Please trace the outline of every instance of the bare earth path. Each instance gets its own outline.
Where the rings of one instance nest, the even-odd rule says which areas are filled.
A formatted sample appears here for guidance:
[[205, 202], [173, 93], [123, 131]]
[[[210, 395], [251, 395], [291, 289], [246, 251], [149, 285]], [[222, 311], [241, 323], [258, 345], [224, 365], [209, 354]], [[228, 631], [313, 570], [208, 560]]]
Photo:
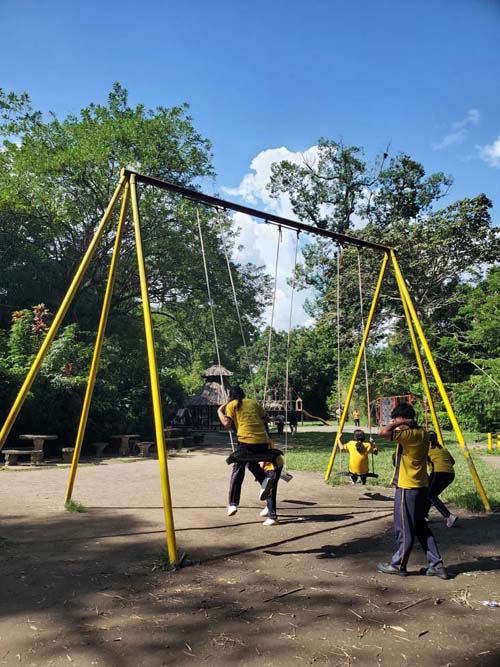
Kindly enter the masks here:
[[225, 510], [229, 470], [224, 461], [225, 452], [214, 449], [179, 454], [169, 459], [178, 547], [194, 565], [170, 573], [158, 568], [158, 557], [165, 544], [157, 460], [126, 462], [106, 460], [101, 465], [80, 467], [73, 496], [88, 509], [84, 514], [71, 514], [61, 509], [68, 469], [60, 468], [4, 470], [0, 475], [1, 547], [0, 665], [109, 666], [284, 666], [303, 665], [447, 667], [500, 666], [500, 610], [481, 607], [481, 600], [500, 599], [500, 516], [464, 515], [451, 531], [439, 519], [432, 525], [453, 579], [447, 582], [418, 575], [424, 563], [420, 547], [416, 547], [410, 567], [413, 576], [402, 578], [378, 574], [376, 563], [387, 558], [394, 547], [391, 526], [392, 492], [362, 486], [328, 487], [317, 473], [296, 473], [292, 482], [279, 486], [280, 525], [263, 528], [256, 484], [247, 477], [239, 514], [228, 519]]

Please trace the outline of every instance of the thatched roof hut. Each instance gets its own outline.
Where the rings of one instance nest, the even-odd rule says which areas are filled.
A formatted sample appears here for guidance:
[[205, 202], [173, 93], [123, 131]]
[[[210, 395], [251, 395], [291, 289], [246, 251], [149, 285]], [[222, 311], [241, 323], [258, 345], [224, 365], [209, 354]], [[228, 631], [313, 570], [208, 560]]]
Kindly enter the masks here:
[[229, 391], [231, 387], [229, 378], [234, 374], [222, 366], [214, 365], [205, 370], [201, 375], [205, 379], [205, 383], [198, 393], [187, 398], [185, 402], [185, 407], [188, 407], [193, 417], [193, 421], [201, 427], [216, 428], [220, 426], [217, 414], [217, 407], [228, 400]]
[[205, 380], [205, 384], [196, 395], [187, 398], [185, 404], [188, 408], [199, 406], [217, 406], [227, 401], [228, 392], [231, 387], [228, 378], [234, 374], [222, 366], [214, 365], [202, 372], [202, 376]]

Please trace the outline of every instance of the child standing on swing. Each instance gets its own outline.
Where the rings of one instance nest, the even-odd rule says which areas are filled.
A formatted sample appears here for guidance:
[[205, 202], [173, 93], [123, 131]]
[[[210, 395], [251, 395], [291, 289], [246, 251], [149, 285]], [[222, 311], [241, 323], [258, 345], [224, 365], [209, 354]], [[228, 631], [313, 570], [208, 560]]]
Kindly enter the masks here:
[[352, 483], [356, 484], [359, 477], [363, 486], [365, 485], [369, 469], [368, 455], [371, 453], [377, 455], [378, 451], [371, 437], [368, 443], [365, 442], [366, 437], [364, 431], [356, 429], [353, 433], [355, 439], [348, 442], [344, 445], [339, 440], [339, 447], [341, 451], [347, 451], [349, 454], [349, 464], [348, 471]]
[[452, 483], [455, 477], [454, 468], [455, 461], [450, 453], [445, 446], [439, 443], [436, 433], [429, 431], [429, 443], [428, 462], [431, 468], [431, 472], [429, 476], [428, 496], [426, 510], [426, 519], [428, 520], [429, 512], [432, 504], [439, 511], [442, 516], [446, 518], [446, 524], [449, 529], [456, 523], [458, 517], [450, 512], [438, 496], [446, 488]]

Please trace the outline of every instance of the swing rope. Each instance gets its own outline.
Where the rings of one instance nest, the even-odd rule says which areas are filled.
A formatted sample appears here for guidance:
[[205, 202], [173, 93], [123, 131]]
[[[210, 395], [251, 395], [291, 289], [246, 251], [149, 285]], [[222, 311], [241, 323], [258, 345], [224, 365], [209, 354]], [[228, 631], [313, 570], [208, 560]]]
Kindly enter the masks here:
[[340, 244], [337, 251], [337, 278], [336, 301], [336, 313], [337, 335], [337, 389], [338, 407], [339, 415], [341, 412], [341, 375], [340, 352], [341, 345], [340, 342], [340, 272], [341, 254], [342, 252]]
[[256, 390], [254, 382], [254, 378], [251, 366], [248, 352], [248, 348], [244, 331], [238, 300], [228, 251], [223, 227], [220, 216], [220, 211], [218, 208], [216, 219], [221, 233], [222, 245], [223, 250], [226, 261], [233, 297], [236, 312], [243, 344], [246, 363], [248, 367], [249, 375], [253, 393], [253, 397], [256, 398]]
[[[222, 399], [225, 403], [227, 399], [227, 393], [224, 386], [221, 366], [220, 353], [215, 319], [213, 302], [211, 294], [210, 284], [207, 263], [200, 217], [198, 208], [196, 208], [197, 223], [204, 268], [207, 291], [212, 323], [214, 339], [220, 378], [221, 394]], [[230, 442], [233, 453], [235, 449], [232, 432], [229, 430]]]
[[[342, 249], [339, 243], [337, 247], [336, 288], [336, 317], [337, 339], [337, 416], [336, 414], [337, 420], [340, 420], [341, 414], [341, 374], [340, 351], [341, 347], [340, 340], [340, 269]], [[340, 473], [342, 473], [342, 457], [343, 451], [340, 447], [340, 454], [339, 460], [340, 466]]]
[[[288, 326], [286, 354], [285, 381], [285, 425], [288, 420], [288, 406], [289, 384], [289, 364], [290, 348], [294, 297], [296, 282], [296, 274], [299, 240], [300, 230], [297, 231], [295, 248], [292, 280]], [[286, 474], [287, 471], [288, 436], [288, 434], [286, 427], [285, 430], [284, 464], [283, 469]]]
[[264, 405], [267, 398], [269, 375], [272, 340], [272, 335], [274, 319], [275, 307], [277, 288], [277, 274], [279, 263], [280, 246], [282, 241], [282, 230], [280, 225], [279, 228], [275, 264], [274, 281], [274, 285], [272, 303], [271, 318], [269, 328], [267, 358], [265, 378], [263, 400]]
[[[372, 437], [372, 428], [371, 419], [370, 400], [369, 383], [366, 350], [366, 345], [363, 349], [363, 357], [365, 376], [365, 382], [367, 406], [367, 417], [370, 441]], [[363, 303], [363, 288], [362, 283], [361, 260], [360, 251], [357, 247], [358, 273], [359, 301], [360, 301], [361, 327], [361, 331], [364, 332], [365, 326]], [[372, 451], [371, 457], [372, 474], [375, 470], [374, 461], [374, 456]]]

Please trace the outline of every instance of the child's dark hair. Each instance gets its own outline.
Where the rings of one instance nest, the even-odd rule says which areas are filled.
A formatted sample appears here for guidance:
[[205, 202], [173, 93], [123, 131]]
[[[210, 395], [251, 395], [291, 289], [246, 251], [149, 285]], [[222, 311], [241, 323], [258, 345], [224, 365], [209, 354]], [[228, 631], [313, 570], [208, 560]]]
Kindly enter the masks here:
[[364, 442], [365, 440], [365, 435], [364, 431], [360, 430], [361, 429], [357, 429], [353, 431], [353, 433], [354, 437], [357, 442]]
[[393, 409], [390, 415], [391, 419], [396, 419], [394, 418], [400, 417], [404, 419], [410, 419], [415, 420], [415, 411], [411, 404], [405, 402], [401, 402]]
[[429, 437], [430, 447], [434, 449], [435, 448], [442, 449], [442, 447], [439, 442], [436, 433], [432, 431], [428, 432]]
[[229, 400], [231, 401], [236, 399], [238, 403], [237, 406], [238, 410], [240, 407], [241, 409], [242, 401], [245, 397], [245, 393], [241, 386], [233, 386], [230, 390], [229, 395]]

